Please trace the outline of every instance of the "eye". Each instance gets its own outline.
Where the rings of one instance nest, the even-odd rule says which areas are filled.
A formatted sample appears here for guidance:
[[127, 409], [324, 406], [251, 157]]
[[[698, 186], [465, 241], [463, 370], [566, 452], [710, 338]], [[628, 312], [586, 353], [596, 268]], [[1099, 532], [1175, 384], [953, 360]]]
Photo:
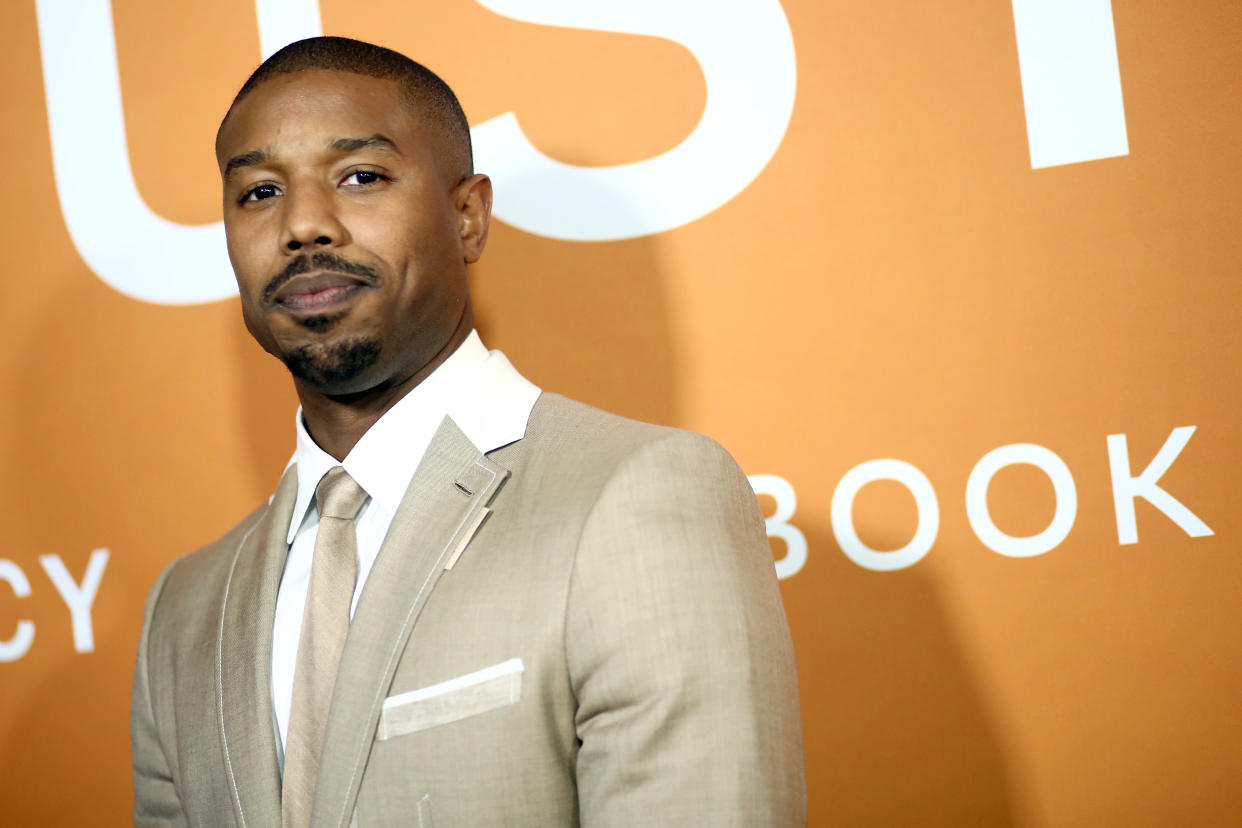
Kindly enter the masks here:
[[265, 200], [274, 197], [280, 194], [279, 188], [272, 184], [259, 184], [248, 189], [243, 192], [239, 200], [240, 203]]
[[371, 170], [355, 170], [344, 177], [341, 182], [341, 186], [352, 187], [367, 187], [375, 184], [379, 182], [389, 180], [387, 176]]

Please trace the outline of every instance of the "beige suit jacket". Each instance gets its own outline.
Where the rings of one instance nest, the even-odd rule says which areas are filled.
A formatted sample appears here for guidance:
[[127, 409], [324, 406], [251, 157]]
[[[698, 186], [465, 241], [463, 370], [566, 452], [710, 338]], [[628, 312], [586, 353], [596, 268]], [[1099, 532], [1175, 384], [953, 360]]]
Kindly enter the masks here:
[[[537, 401], [523, 439], [482, 456], [449, 419], [442, 425], [414, 477], [367, 582], [348, 634], [331, 706], [312, 817], [315, 826], [799, 825], [805, 822], [805, 786], [799, 708], [792, 647], [756, 500], [739, 468], [718, 445], [698, 435], [629, 421], [546, 393]], [[168, 567], [148, 598], [133, 687], [132, 728], [136, 825], [280, 825], [280, 785], [270, 691], [271, 627], [297, 482], [291, 469], [271, 499], [220, 540]]]

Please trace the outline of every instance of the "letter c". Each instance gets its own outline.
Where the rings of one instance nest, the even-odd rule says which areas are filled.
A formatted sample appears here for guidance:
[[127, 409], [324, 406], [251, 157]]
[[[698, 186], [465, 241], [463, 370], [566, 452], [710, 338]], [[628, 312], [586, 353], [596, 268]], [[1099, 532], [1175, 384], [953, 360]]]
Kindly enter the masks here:
[[[0, 662], [11, 662], [20, 659], [29, 651], [34, 637], [35, 627], [34, 622], [23, 619], [18, 622], [16, 632], [10, 639], [0, 642]], [[21, 568], [11, 561], [0, 558], [0, 580], [8, 582], [17, 598], [27, 598], [31, 592], [30, 584]]]

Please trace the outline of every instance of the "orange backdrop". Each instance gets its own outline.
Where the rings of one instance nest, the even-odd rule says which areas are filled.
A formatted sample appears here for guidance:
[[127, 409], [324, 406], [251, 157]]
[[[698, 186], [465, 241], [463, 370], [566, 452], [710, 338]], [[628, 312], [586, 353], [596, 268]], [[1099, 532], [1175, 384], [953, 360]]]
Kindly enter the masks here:
[[[1008, 3], [755, 1], [754, 8], [788, 21], [797, 87], [784, 136], [753, 181], [702, 217], [666, 230], [606, 241], [571, 241], [498, 222], [473, 282], [483, 337], [540, 385], [631, 416], [703, 431], [727, 445], [750, 474], [779, 476], [797, 496], [792, 518], [772, 521], [776, 560], [805, 540], [805, 562], [781, 581], [799, 659], [812, 825], [1224, 825], [1242, 811], [1242, 682], [1238, 488], [1242, 226], [1242, 7], [1226, 0], [1111, 4], [1129, 152], [1095, 160], [1032, 167], [1014, 10]], [[235, 299], [174, 305], [135, 300], [104, 283], [74, 244], [61, 209], [35, 0], [0, 4], [6, 201], [1, 209], [8, 302], [0, 312], [2, 500], [9, 541], [0, 553], [0, 822], [7, 824], [124, 824], [131, 804], [127, 722], [129, 682], [145, 592], [166, 562], [216, 536], [270, 492], [291, 452], [294, 397], [282, 369], [247, 339]], [[534, 24], [472, 2], [320, 1], [321, 31], [379, 41], [427, 63], [454, 84], [474, 125], [512, 111], [535, 147], [564, 164], [600, 169], [666, 153], [693, 132], [716, 89], [693, 51], [677, 38]], [[219, 220], [212, 136], [231, 95], [262, 57], [254, 3], [111, 2], [129, 162], [138, 192], [153, 213], [185, 226]], [[967, 484], [981, 457], [1013, 443], [1043, 446], [1069, 470], [1076, 501], [1068, 534], [1041, 554], [1019, 557], [992, 551], [968, 515]], [[1045, 469], [1017, 462], [996, 471], [984, 495], [987, 519], [1010, 538], [1038, 536], [1068, 504]], [[927, 554], [891, 572], [854, 562], [831, 511], [848, 471], [875, 459], [899, 460], [920, 472], [935, 494], [934, 516], [905, 483], [883, 478], [862, 485], [844, 514], [877, 562], [940, 521]], [[712, 5], [702, 24], [726, 28], [751, 12], [743, 2]], [[1158, 485], [1212, 532], [1188, 531], [1154, 495]], [[75, 5], [41, 0], [47, 26], [75, 26]], [[174, 244], [159, 252], [170, 281], [195, 263]], [[1125, 434], [1129, 473], [1119, 476], [1107, 437]], [[1141, 475], [1165, 445], [1176, 456], [1158, 481]], [[1117, 513], [1135, 510], [1137, 542], [1121, 543]], [[769, 514], [794, 507], [787, 493], [760, 498]], [[762, 75], [765, 56], [738, 49], [736, 61]], [[707, 186], [670, 179], [666, 194]], [[1173, 429], [1196, 428], [1179, 453]]]

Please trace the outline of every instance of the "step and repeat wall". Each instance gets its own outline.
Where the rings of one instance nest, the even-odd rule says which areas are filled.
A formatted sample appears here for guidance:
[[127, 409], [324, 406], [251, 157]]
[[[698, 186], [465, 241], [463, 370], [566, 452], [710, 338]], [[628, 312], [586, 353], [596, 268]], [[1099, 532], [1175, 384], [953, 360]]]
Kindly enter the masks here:
[[219, 2], [16, 0], [2, 4], [5, 297], [0, 313], [2, 500], [7, 539], [0, 556], [0, 824], [124, 824], [131, 805], [127, 725], [129, 682], [145, 593], [166, 563], [214, 538], [270, 493], [291, 452], [295, 399], [283, 369], [244, 333], [224, 248], [212, 137], [232, 94], [261, 58], [293, 39], [324, 32], [377, 41], [424, 61], [457, 88], [472, 124], [479, 168], [495, 180], [496, 217], [487, 254], [471, 275], [482, 335], [540, 385], [633, 417], [699, 430], [725, 443], [749, 474], [764, 509], [798, 655], [812, 825], [1216, 825], [1242, 810], [1242, 623], [1239, 490], [1242, 314], [1242, 8], [1235, 2], [794, 0], [453, 0], [223, 0]]

